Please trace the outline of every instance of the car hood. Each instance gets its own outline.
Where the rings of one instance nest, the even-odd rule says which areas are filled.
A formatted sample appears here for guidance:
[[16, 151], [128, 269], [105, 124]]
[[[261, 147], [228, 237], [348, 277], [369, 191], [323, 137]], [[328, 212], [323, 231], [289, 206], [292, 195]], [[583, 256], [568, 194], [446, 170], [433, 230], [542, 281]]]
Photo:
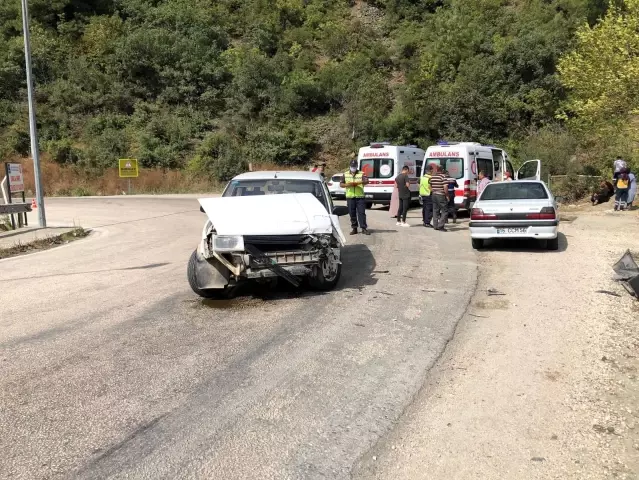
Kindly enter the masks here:
[[203, 209], [212, 223], [218, 235], [284, 235], [307, 234], [334, 234], [341, 244], [345, 244], [345, 238], [340, 228], [337, 217], [329, 214], [324, 206], [316, 197], [308, 193], [299, 194], [283, 194], [255, 196], [204, 198], [198, 200]]

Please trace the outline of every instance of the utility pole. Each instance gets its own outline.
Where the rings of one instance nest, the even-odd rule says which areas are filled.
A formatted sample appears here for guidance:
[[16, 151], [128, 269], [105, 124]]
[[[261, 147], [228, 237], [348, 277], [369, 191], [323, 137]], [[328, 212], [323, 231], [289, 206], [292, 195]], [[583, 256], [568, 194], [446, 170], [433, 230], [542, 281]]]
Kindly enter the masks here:
[[26, 70], [28, 96], [29, 116], [31, 152], [34, 164], [34, 174], [39, 225], [41, 227], [46, 227], [46, 219], [41, 179], [40, 170], [40, 163], [36, 120], [35, 103], [33, 85], [31, 61], [30, 33], [29, 26], [28, 0], [21, 0], [22, 6], [22, 18], [24, 37], [24, 43]]

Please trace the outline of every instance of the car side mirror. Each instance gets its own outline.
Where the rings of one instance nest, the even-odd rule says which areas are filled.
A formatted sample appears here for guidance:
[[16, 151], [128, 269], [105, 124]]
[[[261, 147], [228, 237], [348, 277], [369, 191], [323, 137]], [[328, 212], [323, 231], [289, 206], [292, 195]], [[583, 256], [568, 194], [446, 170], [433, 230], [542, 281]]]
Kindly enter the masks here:
[[200, 204], [200, 209], [199, 207], [200, 212], [205, 213], [205, 211], [201, 205]]
[[343, 206], [334, 206], [332, 212], [333, 215], [340, 216], [344, 216], [348, 214], [349, 213], [348, 208], [349, 207]]

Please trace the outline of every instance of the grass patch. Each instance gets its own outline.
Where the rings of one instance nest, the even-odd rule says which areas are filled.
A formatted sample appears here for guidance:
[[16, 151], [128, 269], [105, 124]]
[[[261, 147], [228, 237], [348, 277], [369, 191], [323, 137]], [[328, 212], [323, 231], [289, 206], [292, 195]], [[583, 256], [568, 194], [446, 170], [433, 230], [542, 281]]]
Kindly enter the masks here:
[[89, 235], [90, 231], [79, 227], [77, 227], [72, 230], [63, 234], [50, 236], [42, 239], [37, 239], [31, 242], [25, 243], [18, 242], [12, 246], [7, 248], [0, 248], [0, 259], [12, 257], [29, 253], [36, 251], [42, 251], [83, 238]]
[[12, 223], [11, 225], [10, 217], [7, 215], [3, 215], [5, 216], [0, 216], [0, 231], [8, 231], [13, 230]]

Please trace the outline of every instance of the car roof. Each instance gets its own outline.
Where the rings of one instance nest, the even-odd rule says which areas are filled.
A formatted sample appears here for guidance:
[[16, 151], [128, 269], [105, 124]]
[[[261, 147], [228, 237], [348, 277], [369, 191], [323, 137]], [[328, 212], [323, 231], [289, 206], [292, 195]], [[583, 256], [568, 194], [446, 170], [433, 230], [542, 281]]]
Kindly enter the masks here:
[[233, 178], [233, 180], [249, 180], [278, 179], [297, 180], [318, 181], [322, 181], [322, 177], [319, 173], [303, 171], [259, 171], [257, 172], [249, 172], [238, 175]]

